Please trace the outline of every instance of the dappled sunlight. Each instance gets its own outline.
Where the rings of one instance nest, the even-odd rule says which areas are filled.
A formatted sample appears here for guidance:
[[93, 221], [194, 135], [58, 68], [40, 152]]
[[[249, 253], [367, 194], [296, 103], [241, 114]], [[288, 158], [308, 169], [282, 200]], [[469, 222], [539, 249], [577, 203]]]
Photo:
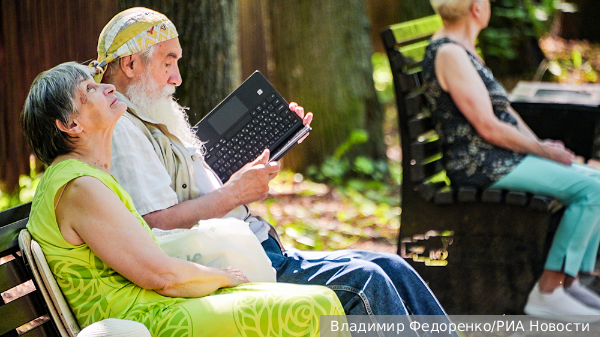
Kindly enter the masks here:
[[[395, 253], [398, 232], [400, 224], [399, 217], [401, 211], [398, 197], [387, 198], [393, 203], [380, 202], [386, 193], [370, 189], [362, 182], [352, 181], [343, 186], [330, 186], [305, 179], [299, 180], [297, 174], [289, 171], [283, 171], [271, 183], [271, 195], [263, 202], [250, 204], [251, 211], [264, 217], [276, 226], [286, 247], [315, 250], [333, 250], [347, 248], [356, 248]], [[399, 192], [399, 185], [397, 190], [388, 190], [392, 195]], [[353, 185], [363, 190], [354, 189]]]
[[583, 40], [568, 40], [556, 37], [547, 36], [539, 40], [540, 47], [548, 59], [546, 79], [554, 80], [563, 83], [581, 84], [582, 83], [596, 83], [600, 80], [598, 74], [600, 71], [600, 44], [590, 42]]

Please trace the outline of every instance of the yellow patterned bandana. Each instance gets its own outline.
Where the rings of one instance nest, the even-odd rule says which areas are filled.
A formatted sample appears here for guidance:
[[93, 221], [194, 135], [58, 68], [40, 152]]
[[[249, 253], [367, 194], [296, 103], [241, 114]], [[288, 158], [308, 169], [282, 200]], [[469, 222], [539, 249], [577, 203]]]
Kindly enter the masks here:
[[148, 48], [153, 45], [173, 38], [178, 36], [176, 29], [172, 22], [164, 15], [150, 9], [141, 7], [135, 7], [124, 11], [118, 14], [105, 26], [100, 35], [98, 43], [98, 56], [97, 60], [91, 62], [90, 66], [96, 68], [96, 74], [94, 78], [96, 82], [100, 82], [109, 63], [122, 57], [138, 53]]

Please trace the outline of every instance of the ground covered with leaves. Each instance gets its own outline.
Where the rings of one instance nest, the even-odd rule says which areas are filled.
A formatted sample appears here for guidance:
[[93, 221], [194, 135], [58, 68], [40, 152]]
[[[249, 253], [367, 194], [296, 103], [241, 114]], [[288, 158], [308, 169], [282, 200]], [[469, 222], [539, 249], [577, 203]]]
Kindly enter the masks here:
[[[400, 201], [401, 167], [401, 153], [397, 123], [396, 111], [394, 105], [387, 105], [385, 128], [387, 151], [387, 163], [373, 162], [363, 157], [356, 158], [351, 164], [334, 155], [319, 167], [310, 169], [309, 174], [305, 175], [284, 170], [271, 182], [269, 196], [265, 201], [250, 204], [251, 212], [262, 216], [274, 225], [279, 233], [285, 246], [308, 250], [361, 249], [382, 252], [396, 253], [401, 210]], [[389, 172], [387, 176], [378, 173], [384, 168]]]
[[378, 185], [370, 192], [364, 182], [355, 181], [356, 186], [343, 186], [333, 187], [303, 179], [302, 175], [286, 171], [280, 174], [276, 180], [271, 183], [271, 194], [264, 202], [251, 204], [252, 213], [260, 214], [276, 226], [276, 230], [280, 233], [285, 246], [313, 250], [333, 250], [347, 248], [396, 253], [397, 238], [400, 222], [399, 189], [392, 188], [384, 192], [391, 197], [395, 193], [397, 201], [381, 201], [382, 195]]

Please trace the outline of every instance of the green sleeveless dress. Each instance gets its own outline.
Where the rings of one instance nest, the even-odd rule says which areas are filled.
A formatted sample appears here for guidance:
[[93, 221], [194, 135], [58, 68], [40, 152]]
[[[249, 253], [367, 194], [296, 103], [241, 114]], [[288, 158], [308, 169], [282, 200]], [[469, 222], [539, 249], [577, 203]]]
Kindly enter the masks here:
[[82, 176], [93, 176], [110, 188], [139, 220], [141, 225], [152, 235], [148, 226], [136, 210], [130, 197], [119, 185], [112, 176], [78, 160], [68, 159], [48, 167], [36, 190], [27, 227], [34, 239], [39, 242], [51, 269], [60, 287], [82, 328], [106, 318], [117, 318], [138, 321], [147, 326], [153, 336], [319, 336], [319, 315], [344, 315], [343, 309], [335, 293], [326, 287], [277, 283], [262, 283], [246, 284], [231, 288], [220, 289], [207, 296], [199, 298], [175, 298], [163, 296], [152, 290], [143, 289], [129, 281], [100, 260], [86, 244], [74, 246], [64, 240], [58, 226], [54, 209], [54, 200], [56, 195], [67, 182]]

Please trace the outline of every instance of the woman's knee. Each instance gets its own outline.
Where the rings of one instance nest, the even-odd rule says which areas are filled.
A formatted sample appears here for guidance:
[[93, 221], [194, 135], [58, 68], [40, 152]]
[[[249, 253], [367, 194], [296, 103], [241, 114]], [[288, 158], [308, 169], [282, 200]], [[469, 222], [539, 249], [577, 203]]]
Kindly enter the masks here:
[[588, 205], [600, 205], [600, 181], [597, 180], [590, 177], [586, 177], [588, 178], [584, 180], [575, 187], [576, 194], [575, 192], [576, 198], [575, 204], [576, 203]]

